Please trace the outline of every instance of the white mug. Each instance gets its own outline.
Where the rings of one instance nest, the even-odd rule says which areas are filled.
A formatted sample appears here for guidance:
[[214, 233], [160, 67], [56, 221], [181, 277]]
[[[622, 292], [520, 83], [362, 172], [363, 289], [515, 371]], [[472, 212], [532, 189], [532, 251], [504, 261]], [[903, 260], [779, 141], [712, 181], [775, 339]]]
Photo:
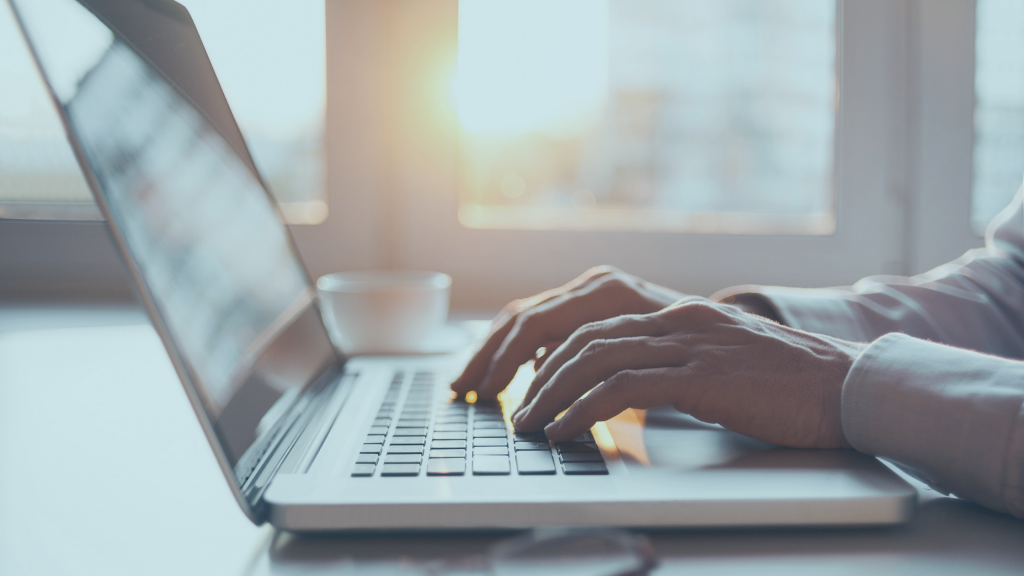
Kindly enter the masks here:
[[320, 277], [316, 282], [325, 324], [336, 345], [346, 354], [386, 354], [419, 353], [429, 351], [431, 335], [444, 327], [448, 315], [451, 277], [444, 273], [409, 270], [364, 270], [330, 274]]

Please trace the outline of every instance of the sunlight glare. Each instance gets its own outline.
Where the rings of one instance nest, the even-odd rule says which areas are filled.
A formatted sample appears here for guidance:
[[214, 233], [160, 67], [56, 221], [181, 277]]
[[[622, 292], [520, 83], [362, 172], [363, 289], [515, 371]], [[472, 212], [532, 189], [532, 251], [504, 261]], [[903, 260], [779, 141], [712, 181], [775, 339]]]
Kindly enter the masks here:
[[608, 0], [461, 0], [459, 4], [458, 64], [455, 82], [455, 97], [461, 126], [469, 133], [507, 136], [534, 132], [561, 134], [577, 132], [594, 120], [603, 109], [608, 89]]

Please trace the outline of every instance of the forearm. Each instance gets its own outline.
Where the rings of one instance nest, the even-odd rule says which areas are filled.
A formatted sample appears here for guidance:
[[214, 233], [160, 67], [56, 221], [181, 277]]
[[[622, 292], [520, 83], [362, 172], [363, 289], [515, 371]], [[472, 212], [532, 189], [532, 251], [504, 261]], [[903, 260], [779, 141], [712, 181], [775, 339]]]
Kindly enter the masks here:
[[899, 332], [924, 339], [1011, 358], [1024, 358], [1024, 199], [1019, 192], [1013, 203], [994, 221], [984, 249], [969, 252], [959, 259], [915, 277], [878, 276], [866, 278], [850, 287], [802, 289], [767, 286], [739, 286], [720, 291], [712, 299], [728, 302], [735, 301], [756, 314], [774, 313], [777, 321], [792, 327], [853, 341], [870, 342], [885, 334]]

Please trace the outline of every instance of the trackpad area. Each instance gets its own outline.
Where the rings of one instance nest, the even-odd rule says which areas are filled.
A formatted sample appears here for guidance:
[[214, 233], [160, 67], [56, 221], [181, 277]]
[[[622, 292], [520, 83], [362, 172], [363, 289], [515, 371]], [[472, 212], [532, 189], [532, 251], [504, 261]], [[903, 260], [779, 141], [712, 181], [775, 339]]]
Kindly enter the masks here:
[[744, 436], [714, 424], [705, 423], [669, 407], [647, 410], [629, 410], [606, 423], [622, 459], [630, 468], [639, 467], [671, 468], [681, 470], [720, 469], [812, 469], [823, 470], [845, 468], [853, 460], [860, 459], [864, 456], [849, 450], [814, 450], [783, 448]]

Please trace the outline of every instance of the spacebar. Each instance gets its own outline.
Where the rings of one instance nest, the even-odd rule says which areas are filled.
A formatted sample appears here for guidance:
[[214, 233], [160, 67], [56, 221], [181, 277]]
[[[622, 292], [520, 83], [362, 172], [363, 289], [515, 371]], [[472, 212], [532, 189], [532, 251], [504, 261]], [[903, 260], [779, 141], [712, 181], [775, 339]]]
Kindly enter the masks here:
[[520, 474], [555, 474], [555, 468], [550, 451], [521, 451], [516, 453], [516, 461], [518, 470]]

